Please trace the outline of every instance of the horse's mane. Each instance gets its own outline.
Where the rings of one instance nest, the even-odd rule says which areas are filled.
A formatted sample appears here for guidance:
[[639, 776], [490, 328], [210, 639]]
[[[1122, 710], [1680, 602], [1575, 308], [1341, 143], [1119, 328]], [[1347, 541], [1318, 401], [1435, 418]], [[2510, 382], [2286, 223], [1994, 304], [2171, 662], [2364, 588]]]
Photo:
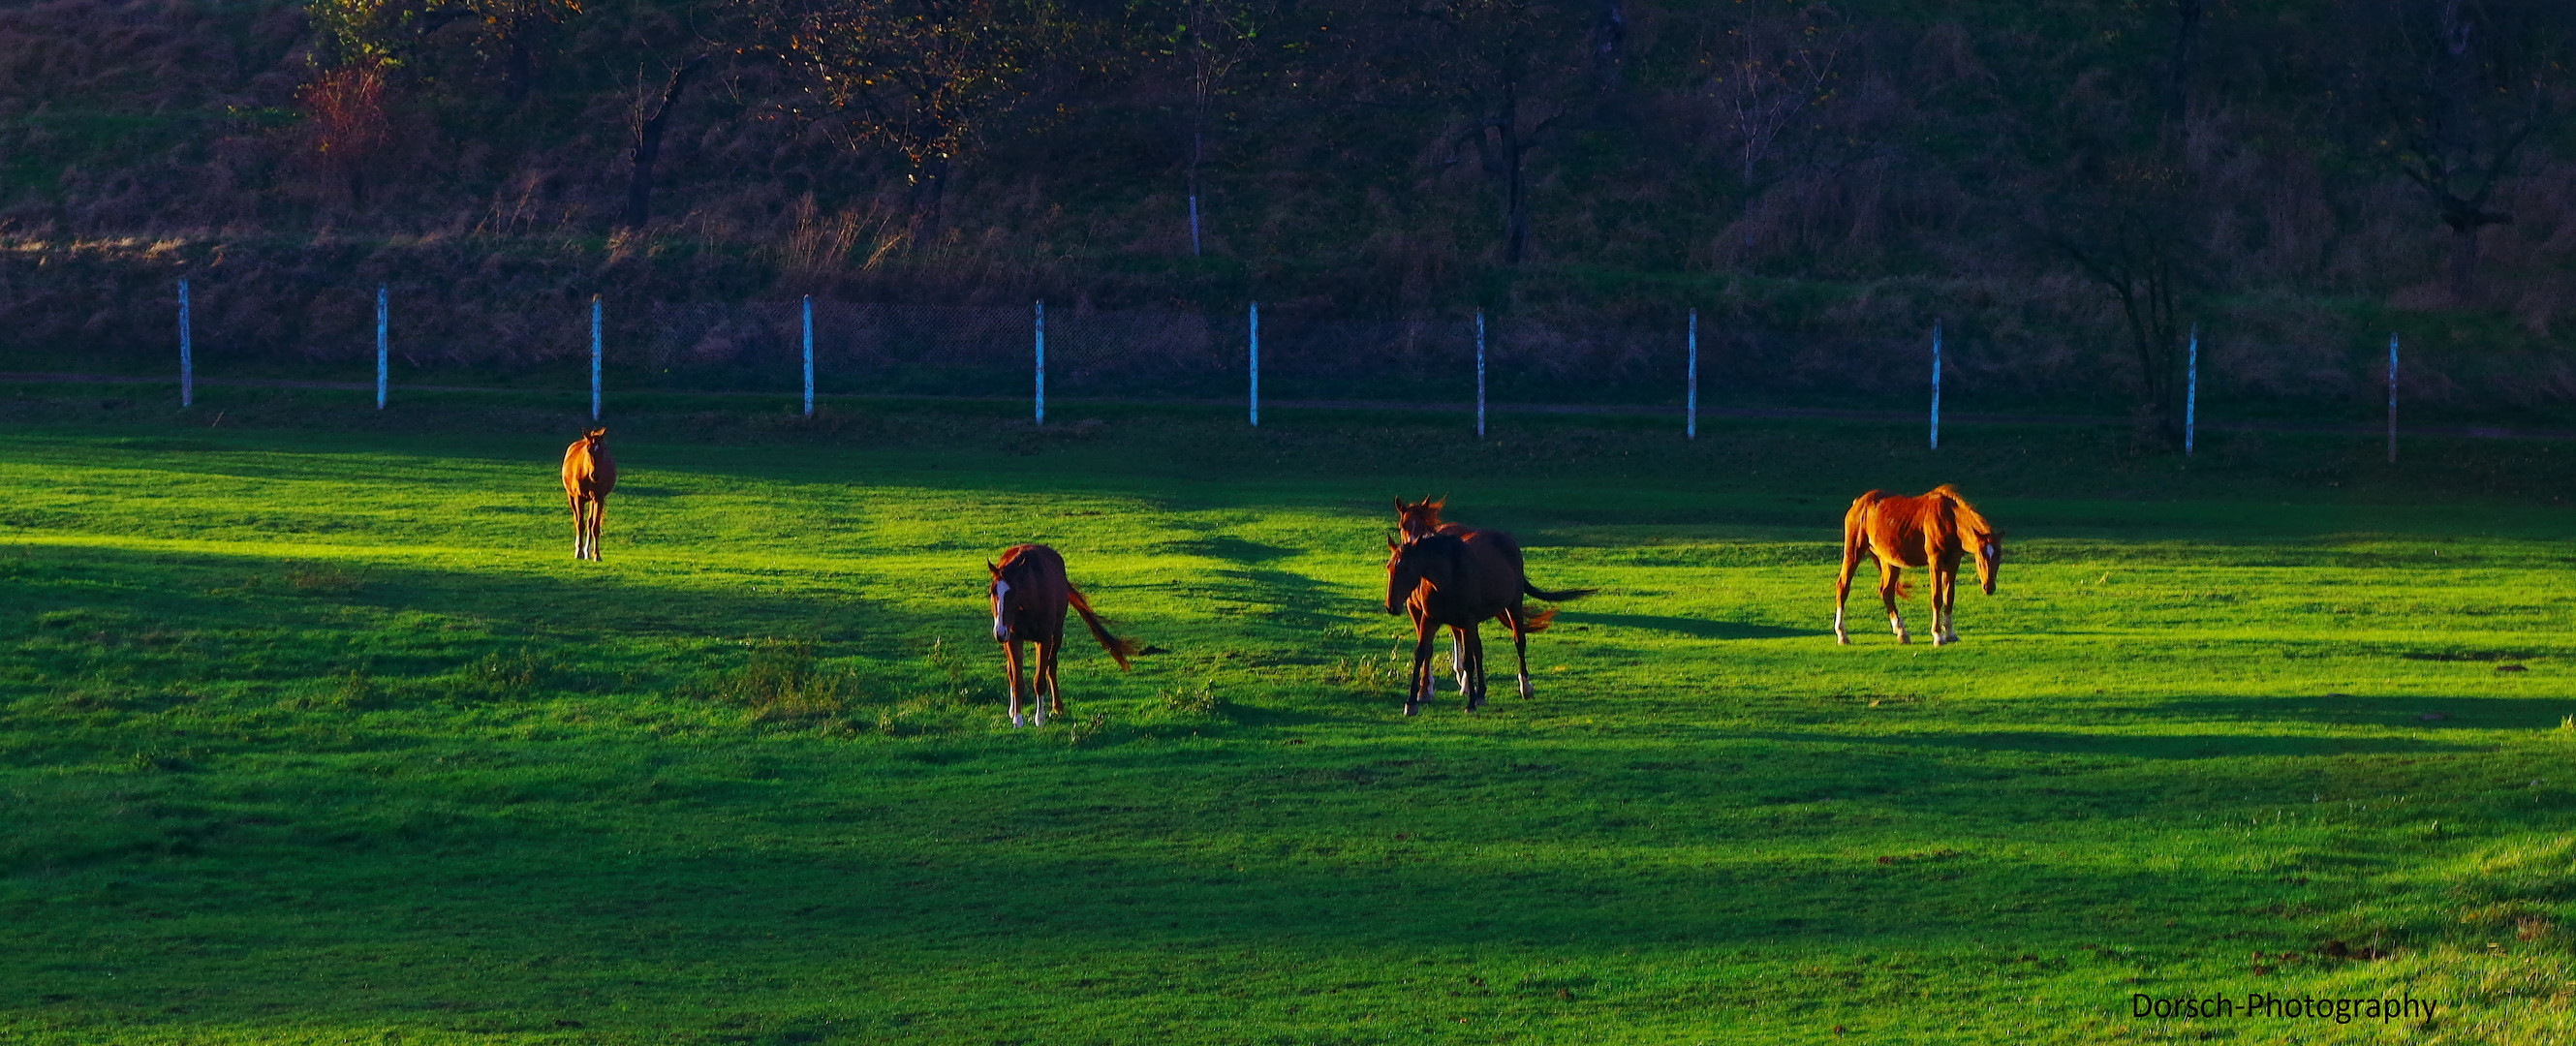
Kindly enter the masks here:
[[1930, 494], [1947, 499], [1952, 504], [1954, 515], [1963, 531], [1983, 537], [1993, 536], [1997, 533], [1992, 524], [1987, 520], [1949, 484], [1943, 484], [1933, 489]]
[[1037, 547], [1036, 545], [1023, 544], [1014, 546], [1005, 550], [997, 564], [997, 568], [1003, 571], [1010, 570], [1020, 563], [1024, 556]]

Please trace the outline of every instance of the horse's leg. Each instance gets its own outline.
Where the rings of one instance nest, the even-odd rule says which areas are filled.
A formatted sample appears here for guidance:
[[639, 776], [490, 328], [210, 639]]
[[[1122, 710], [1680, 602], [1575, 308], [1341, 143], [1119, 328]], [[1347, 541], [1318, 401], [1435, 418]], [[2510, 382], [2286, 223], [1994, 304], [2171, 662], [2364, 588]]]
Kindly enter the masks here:
[[1418, 714], [1418, 705], [1429, 700], [1432, 681], [1431, 661], [1438, 626], [1425, 620], [1417, 623], [1417, 644], [1408, 681], [1408, 692], [1403, 714], [1410, 716]]
[[1879, 557], [1881, 576], [1879, 590], [1894, 633], [1900, 643], [1910, 643], [1910, 637], [1904, 626], [1897, 603], [1901, 567], [1884, 557]]
[[1484, 623], [1472, 623], [1466, 629], [1466, 654], [1468, 686], [1466, 693], [1466, 711], [1474, 711], [1478, 708], [1484, 708]]
[[1839, 645], [1848, 645], [1850, 641], [1844, 625], [1845, 609], [1849, 590], [1864, 548], [1847, 528], [1842, 566], [1837, 580], [1833, 630]]
[[1957, 563], [1953, 560], [1934, 567], [1935, 582], [1933, 595], [1935, 599], [1935, 623], [1934, 642], [1936, 646], [1956, 642], [1957, 638], [1951, 621], [1955, 606]]
[[605, 496], [594, 499], [589, 542], [591, 559], [596, 562], [601, 559], [601, 538], [604, 531], [605, 505]]
[[1468, 691], [1468, 676], [1465, 649], [1468, 634], [1466, 630], [1452, 627], [1450, 651], [1453, 678], [1457, 682], [1459, 691], [1463, 695]]
[[1009, 693], [1008, 710], [1014, 728], [1024, 726], [1020, 694], [1023, 675], [1023, 663], [1020, 641], [1015, 637], [1004, 644], [1006, 659], [1006, 681]]
[[1048, 714], [1060, 716], [1065, 714], [1065, 707], [1061, 697], [1060, 682], [1058, 671], [1060, 656], [1064, 641], [1062, 633], [1058, 633], [1053, 640], [1042, 648], [1040, 673], [1048, 692]]
[[1519, 695], [1524, 701], [1534, 697], [1526, 655], [1526, 618], [1524, 608], [1517, 605], [1504, 611], [1504, 620], [1514, 640], [1518, 662], [1518, 685]]
[[575, 531], [575, 555], [577, 560], [586, 558], [586, 544], [587, 528], [580, 499], [576, 493], [567, 492], [567, 500]]

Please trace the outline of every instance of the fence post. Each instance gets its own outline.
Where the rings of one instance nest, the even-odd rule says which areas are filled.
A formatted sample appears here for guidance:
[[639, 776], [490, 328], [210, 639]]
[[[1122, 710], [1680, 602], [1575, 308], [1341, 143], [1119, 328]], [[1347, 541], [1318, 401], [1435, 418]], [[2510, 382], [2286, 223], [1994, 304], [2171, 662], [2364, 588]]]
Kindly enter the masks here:
[[1689, 310], [1687, 345], [1688, 349], [1686, 414], [1686, 438], [1696, 439], [1696, 412], [1698, 385], [1697, 378], [1697, 340], [1696, 335], [1697, 319], [1696, 308]]
[[2399, 339], [2397, 334], [2392, 333], [2389, 344], [2387, 376], [2387, 460], [2393, 464], [2397, 458], [2397, 436], [2396, 417], [2399, 359]]
[[594, 293], [591, 312], [591, 363], [590, 384], [592, 420], [598, 421], [601, 413], [602, 315], [601, 296]]
[[2197, 323], [2191, 326], [2187, 362], [2186, 410], [2184, 438], [2184, 449], [2187, 457], [2193, 455], [2196, 429], [2197, 360], [2198, 352]]
[[803, 415], [810, 418], [814, 413], [814, 378], [813, 313], [810, 295], [805, 295], [802, 302], [803, 380], [804, 386]]
[[1043, 426], [1045, 414], [1045, 314], [1043, 300], [1038, 300], [1035, 305], [1035, 424]]
[[1486, 334], [1484, 312], [1480, 307], [1476, 314], [1475, 374], [1476, 378], [1476, 434], [1481, 439], [1486, 435]]
[[387, 285], [380, 284], [377, 305], [376, 343], [377, 351], [377, 408], [382, 411], [387, 405], [389, 372], [388, 329], [389, 299]]
[[179, 307], [180, 375], [183, 408], [193, 405], [193, 371], [189, 281], [183, 277], [178, 283]]
[[1937, 449], [1939, 445], [1942, 363], [1942, 329], [1940, 321], [1936, 320], [1932, 340], [1932, 369], [1930, 427], [1930, 448]]
[[1190, 225], [1193, 257], [1199, 257], [1201, 253], [1199, 203], [1197, 193], [1193, 190], [1189, 196]]
[[[1258, 304], [1255, 300], [1249, 304], [1248, 334], [1249, 384], [1249, 419], [1251, 427], [1258, 427], [1260, 411], [1260, 361]], [[1195, 197], [1194, 202], [1194, 223], [1195, 219]]]

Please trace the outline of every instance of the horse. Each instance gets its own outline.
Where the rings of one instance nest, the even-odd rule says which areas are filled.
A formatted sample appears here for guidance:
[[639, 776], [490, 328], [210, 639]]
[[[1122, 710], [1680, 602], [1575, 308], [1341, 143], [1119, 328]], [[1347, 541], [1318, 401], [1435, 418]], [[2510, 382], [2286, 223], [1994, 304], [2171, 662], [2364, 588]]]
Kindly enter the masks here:
[[1455, 531], [1440, 529], [1401, 541], [1389, 535], [1388, 586], [1383, 607], [1388, 614], [1410, 613], [1417, 639], [1403, 712], [1410, 717], [1432, 696], [1433, 681], [1430, 665], [1435, 636], [1442, 626], [1451, 629], [1453, 662], [1470, 712], [1484, 704], [1486, 685], [1480, 622], [1499, 616], [1513, 636], [1519, 660], [1519, 694], [1524, 700], [1534, 696], [1526, 658], [1526, 637], [1547, 628], [1557, 611], [1550, 609], [1531, 614], [1523, 606], [1524, 596], [1557, 603], [1593, 594], [1593, 589], [1539, 590], [1526, 579], [1521, 549], [1509, 533], [1460, 527]]
[[599, 560], [599, 539], [604, 522], [605, 500], [615, 487], [617, 474], [615, 460], [604, 445], [605, 428], [593, 427], [566, 449], [561, 474], [576, 533], [575, 554], [577, 559]]
[[[1112, 636], [1085, 599], [1069, 582], [1061, 556], [1046, 545], [1024, 544], [1005, 549], [998, 564], [988, 560], [994, 639], [1005, 646], [1010, 718], [1014, 727], [1023, 726], [1022, 685], [1026, 676], [1020, 643], [1025, 639], [1036, 644], [1037, 662], [1034, 678], [1029, 678], [1027, 687], [1037, 726], [1043, 726], [1048, 712], [1065, 713], [1057, 671], [1067, 606], [1076, 611], [1094, 637], [1124, 671], [1130, 669], [1130, 658], [1140, 653], [1137, 643]], [[1041, 686], [1048, 700], [1044, 705], [1038, 701]]]
[[1399, 496], [1393, 500], [1399, 518], [1398, 530], [1406, 540], [1438, 533], [1464, 533], [1475, 529], [1459, 523], [1445, 522], [1440, 518], [1440, 512], [1445, 506], [1445, 499], [1426, 498], [1420, 502], [1408, 503]]
[[1844, 623], [1844, 608], [1855, 571], [1864, 552], [1877, 559], [1880, 571], [1879, 592], [1899, 643], [1911, 643], [1895, 601], [1906, 592], [1898, 577], [1903, 567], [1931, 567], [1933, 574], [1934, 645], [1959, 642], [1954, 622], [1957, 571], [1962, 553], [1973, 555], [1982, 592], [1992, 596], [2003, 551], [2002, 534], [1951, 487], [1946, 483], [1919, 497], [1891, 496], [1873, 489], [1851, 503], [1844, 522], [1843, 561], [1836, 588], [1837, 599], [1833, 625], [1838, 644], [1849, 645]]

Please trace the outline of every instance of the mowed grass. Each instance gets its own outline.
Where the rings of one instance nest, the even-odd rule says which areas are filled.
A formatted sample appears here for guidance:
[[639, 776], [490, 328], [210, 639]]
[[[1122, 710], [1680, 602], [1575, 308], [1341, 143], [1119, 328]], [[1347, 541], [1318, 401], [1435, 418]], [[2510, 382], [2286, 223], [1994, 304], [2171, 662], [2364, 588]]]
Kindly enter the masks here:
[[[2366, 439], [2208, 434], [2198, 461], [2140, 452], [2112, 430], [1955, 428], [1936, 454], [1909, 428], [1810, 422], [1710, 423], [1692, 444], [1660, 422], [1505, 417], [1481, 446], [1453, 418], [1276, 413], [1255, 433], [1226, 414], [1082, 406], [1043, 432], [1005, 406], [837, 403], [811, 424], [732, 401], [653, 400], [610, 422], [623, 471], [600, 564], [575, 563], [553, 466], [579, 419], [553, 402], [425, 398], [379, 417], [337, 394], [227, 393], [187, 414], [32, 390], [0, 407], [0, 1039], [35, 1043], [428, 1042], [2567, 1042], [2576, 982], [2576, 743], [2564, 444], [2423, 442], [2390, 468]], [[1399, 718], [1402, 621], [1379, 612], [1390, 496], [1449, 494], [1454, 518], [1516, 530], [1542, 587], [1599, 586], [1530, 645], [1539, 696], [1464, 714], [1453, 693], [1420, 719]], [[1896, 646], [1862, 577], [1849, 648], [1827, 632], [1840, 511], [1860, 489], [1917, 490], [1955, 481], [2011, 532], [2001, 592], [1962, 595], [1959, 647]], [[1158, 648], [1125, 675], [1077, 633], [1063, 672], [1072, 714], [1026, 731], [1003, 721], [981, 560], [1024, 540], [1053, 543], [1115, 629]], [[2438, 1000], [2433, 1021], [2134, 1018], [2131, 998], [2261, 994]]]

